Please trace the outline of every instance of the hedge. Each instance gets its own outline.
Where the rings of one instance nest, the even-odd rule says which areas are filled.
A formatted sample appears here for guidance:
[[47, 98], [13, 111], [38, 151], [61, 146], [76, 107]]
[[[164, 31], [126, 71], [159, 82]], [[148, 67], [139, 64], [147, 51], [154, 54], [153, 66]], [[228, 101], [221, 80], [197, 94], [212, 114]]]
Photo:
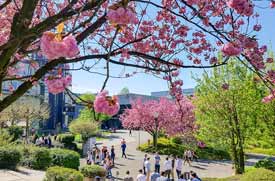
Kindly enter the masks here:
[[275, 172], [273, 172], [273, 171], [261, 168], [257, 169], [256, 169], [249, 172], [245, 173], [243, 177], [241, 177], [240, 181], [275, 181]]
[[60, 167], [59, 166], [55, 166], [47, 169], [44, 181], [83, 181], [83, 175], [78, 171], [73, 169]]
[[105, 177], [106, 176], [106, 172], [105, 169], [104, 169], [101, 167], [97, 165], [89, 165], [85, 166], [81, 168], [81, 173], [85, 176], [83, 177], [94, 178], [97, 176], [101, 177]]
[[19, 150], [13, 147], [0, 147], [0, 168], [4, 168], [15, 169], [18, 164], [19, 163], [22, 156]]
[[50, 154], [50, 150], [46, 148], [42, 147], [30, 146], [31, 145], [25, 146], [21, 145], [20, 147], [18, 144], [17, 148], [21, 150], [20, 151], [23, 156], [20, 163], [22, 166], [26, 166], [35, 169], [44, 170], [50, 166], [52, 162], [51, 156]]
[[19, 126], [9, 126], [11, 127], [7, 127], [9, 128], [7, 129], [10, 135], [13, 136], [13, 140], [11, 141], [14, 141], [20, 138], [20, 137], [23, 133], [23, 128]]
[[255, 165], [255, 167], [258, 168], [263, 168], [268, 169], [274, 171], [275, 171], [275, 161], [272, 161], [271, 158], [265, 158], [267, 159], [259, 160]]
[[58, 141], [64, 144], [64, 145], [68, 145], [72, 144], [75, 138], [73, 134], [67, 133], [63, 133], [65, 134], [59, 134], [58, 137]]
[[52, 148], [50, 152], [52, 160], [52, 165], [62, 166], [68, 168], [78, 169], [78, 168], [80, 164], [80, 156], [77, 152], [69, 150], [63, 149], [54, 148], [53, 150]]

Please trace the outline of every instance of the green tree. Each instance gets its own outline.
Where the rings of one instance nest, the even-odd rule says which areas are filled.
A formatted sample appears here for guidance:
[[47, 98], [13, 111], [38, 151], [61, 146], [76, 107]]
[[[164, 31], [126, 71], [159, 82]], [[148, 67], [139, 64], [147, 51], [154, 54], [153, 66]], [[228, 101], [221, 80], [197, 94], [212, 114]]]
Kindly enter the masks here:
[[130, 92], [128, 88], [129, 87], [124, 87], [119, 93], [119, 95], [123, 95], [131, 93]]
[[210, 74], [204, 73], [201, 79], [197, 79], [198, 85], [196, 90], [194, 102], [196, 109], [197, 124], [199, 125], [198, 137], [203, 140], [208, 144], [218, 147], [222, 147], [230, 150], [236, 173], [244, 173], [244, 148], [246, 141], [256, 136], [254, 135], [259, 130], [260, 120], [263, 116], [263, 110], [265, 106], [261, 101], [263, 95], [265, 91], [265, 87], [255, 80], [255, 75], [248, 68], [234, 60], [230, 60], [228, 66], [218, 67], [214, 69]]

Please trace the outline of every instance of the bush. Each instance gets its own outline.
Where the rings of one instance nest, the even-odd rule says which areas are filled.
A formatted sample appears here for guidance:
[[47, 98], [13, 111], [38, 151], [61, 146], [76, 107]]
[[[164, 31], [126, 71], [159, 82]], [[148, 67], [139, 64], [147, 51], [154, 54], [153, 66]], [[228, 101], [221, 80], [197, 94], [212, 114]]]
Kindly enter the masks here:
[[77, 152], [69, 150], [63, 149], [51, 149], [51, 152], [50, 152], [52, 160], [52, 165], [62, 166], [68, 168], [78, 169], [78, 168], [80, 164], [80, 156]]
[[29, 167], [35, 169], [39, 169], [43, 170], [47, 168], [51, 165], [52, 161], [51, 155], [50, 154], [50, 150], [46, 148], [33, 146], [27, 145], [29, 146], [25, 146], [21, 145], [23, 146], [17, 146], [17, 148], [19, 148], [22, 155], [23, 155], [22, 159], [20, 163], [21, 165]]
[[78, 171], [73, 169], [60, 167], [56, 166], [48, 168], [46, 172], [45, 181], [83, 181], [83, 175]]
[[86, 142], [88, 139], [89, 138], [97, 134], [98, 130], [98, 123], [90, 121], [86, 121], [76, 120], [72, 122], [71, 122], [69, 126], [69, 131], [76, 135], [79, 134], [80, 134], [83, 142]]
[[97, 165], [89, 165], [85, 166], [81, 168], [81, 173], [85, 176], [83, 177], [94, 178], [97, 176], [101, 177], [105, 177], [106, 176], [106, 172], [105, 169], [104, 169], [101, 167]]
[[64, 145], [68, 145], [72, 144], [75, 138], [74, 135], [73, 135], [69, 133], [64, 133], [66, 134], [59, 134], [58, 137], [58, 141], [64, 144]]
[[256, 163], [255, 166], [257, 168], [263, 168], [268, 169], [274, 171], [275, 171], [275, 162], [270, 159], [271, 158], [268, 158], [261, 160]]
[[30, 167], [36, 169], [43, 169], [41, 170], [48, 168], [50, 166], [52, 158], [51, 157], [49, 149], [45, 148], [40, 148], [38, 147], [34, 149], [31, 153], [31, 158], [30, 156], [31, 160]]
[[182, 140], [181, 137], [174, 137], [171, 139], [173, 143], [178, 144], [182, 144]]
[[17, 165], [20, 161], [21, 157], [21, 154], [19, 150], [13, 147], [0, 147], [0, 168], [6, 168], [15, 169]]
[[6, 129], [0, 129], [0, 147], [5, 146], [11, 145], [9, 144], [12, 142], [13, 138]]
[[23, 128], [19, 126], [10, 126], [8, 129], [9, 134], [13, 136], [12, 142], [13, 141], [14, 141], [20, 138], [20, 137], [23, 133]]
[[275, 172], [261, 168], [257, 169], [256, 169], [244, 174], [243, 178], [242, 176], [240, 180], [241, 181], [275, 181]]
[[139, 147], [140, 150], [146, 152], [152, 153], [155, 152], [159, 152], [159, 154], [166, 155], [173, 155], [177, 156], [182, 157], [185, 150], [188, 149], [193, 149], [198, 157], [202, 159], [220, 160], [225, 159], [230, 159], [230, 153], [224, 150], [216, 149], [209, 147], [207, 147], [202, 149], [195, 147], [197, 148], [191, 148], [182, 144], [177, 144], [173, 142], [173, 139], [170, 140], [166, 138], [159, 138], [158, 140], [157, 149], [153, 147], [153, 145], [144, 144]]

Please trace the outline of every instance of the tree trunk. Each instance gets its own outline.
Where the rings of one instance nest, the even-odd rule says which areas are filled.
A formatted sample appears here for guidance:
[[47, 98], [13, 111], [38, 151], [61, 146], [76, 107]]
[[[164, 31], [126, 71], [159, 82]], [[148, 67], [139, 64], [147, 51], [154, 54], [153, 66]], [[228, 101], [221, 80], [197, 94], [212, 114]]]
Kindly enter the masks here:
[[25, 135], [25, 139], [26, 143], [28, 143], [29, 129], [29, 121], [27, 118], [26, 122]]
[[153, 145], [156, 149], [157, 147], [158, 136], [157, 133], [153, 133]]

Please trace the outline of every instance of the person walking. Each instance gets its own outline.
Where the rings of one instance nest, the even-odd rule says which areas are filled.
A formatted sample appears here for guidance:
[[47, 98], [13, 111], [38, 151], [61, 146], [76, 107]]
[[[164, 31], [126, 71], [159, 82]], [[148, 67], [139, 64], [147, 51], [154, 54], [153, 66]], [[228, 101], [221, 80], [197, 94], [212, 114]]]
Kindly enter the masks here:
[[158, 177], [159, 179], [160, 175], [155, 169], [151, 174], [150, 178], [151, 180], [152, 181], [156, 181]]
[[113, 166], [115, 165], [115, 161], [114, 163], [115, 157], [115, 152], [114, 145], [112, 145], [111, 148], [111, 153], [110, 154]]
[[145, 163], [147, 159], [147, 154], [144, 155], [143, 164], [143, 173], [146, 175]]
[[182, 167], [183, 166], [183, 162], [181, 158], [179, 157], [177, 157], [175, 163], [177, 176], [179, 180], [180, 179]]
[[161, 176], [156, 179], [156, 181], [169, 181], [169, 179], [167, 177], [165, 172], [163, 170], [161, 173]]
[[48, 139], [48, 148], [51, 148], [52, 146], [51, 134], [50, 136], [49, 134]]
[[146, 173], [147, 181], [151, 180], [150, 179], [151, 166], [150, 162], [150, 158], [148, 157], [144, 164]]
[[172, 168], [172, 164], [171, 159], [170, 161], [168, 156], [164, 162], [164, 170], [166, 174], [166, 175], [168, 178], [169, 180], [170, 178]]
[[130, 176], [130, 171], [128, 169], [126, 172], [126, 175], [123, 180], [126, 181], [134, 181], [133, 177]]
[[139, 175], [138, 173], [136, 180], [137, 178], [137, 181], [146, 181], [146, 177], [143, 173], [143, 171], [141, 168], [139, 171]]
[[184, 164], [183, 162], [184, 166], [186, 162], [190, 165], [188, 166], [191, 166], [190, 159], [189, 160], [188, 150], [185, 150], [184, 155]]
[[158, 173], [160, 173], [160, 161], [161, 159], [157, 151], [155, 154], [155, 171]]
[[132, 130], [130, 128], [129, 132], [129, 136], [132, 136]]
[[126, 151], [126, 143], [124, 139], [123, 140], [121, 143], [122, 155], [122, 159], [124, 155], [125, 158], [127, 158], [125, 151]]
[[172, 180], [174, 180], [174, 172], [175, 168], [174, 170], [175, 166], [175, 161], [176, 159], [174, 155], [170, 156], [172, 157], [171, 162], [172, 166], [171, 173]]

